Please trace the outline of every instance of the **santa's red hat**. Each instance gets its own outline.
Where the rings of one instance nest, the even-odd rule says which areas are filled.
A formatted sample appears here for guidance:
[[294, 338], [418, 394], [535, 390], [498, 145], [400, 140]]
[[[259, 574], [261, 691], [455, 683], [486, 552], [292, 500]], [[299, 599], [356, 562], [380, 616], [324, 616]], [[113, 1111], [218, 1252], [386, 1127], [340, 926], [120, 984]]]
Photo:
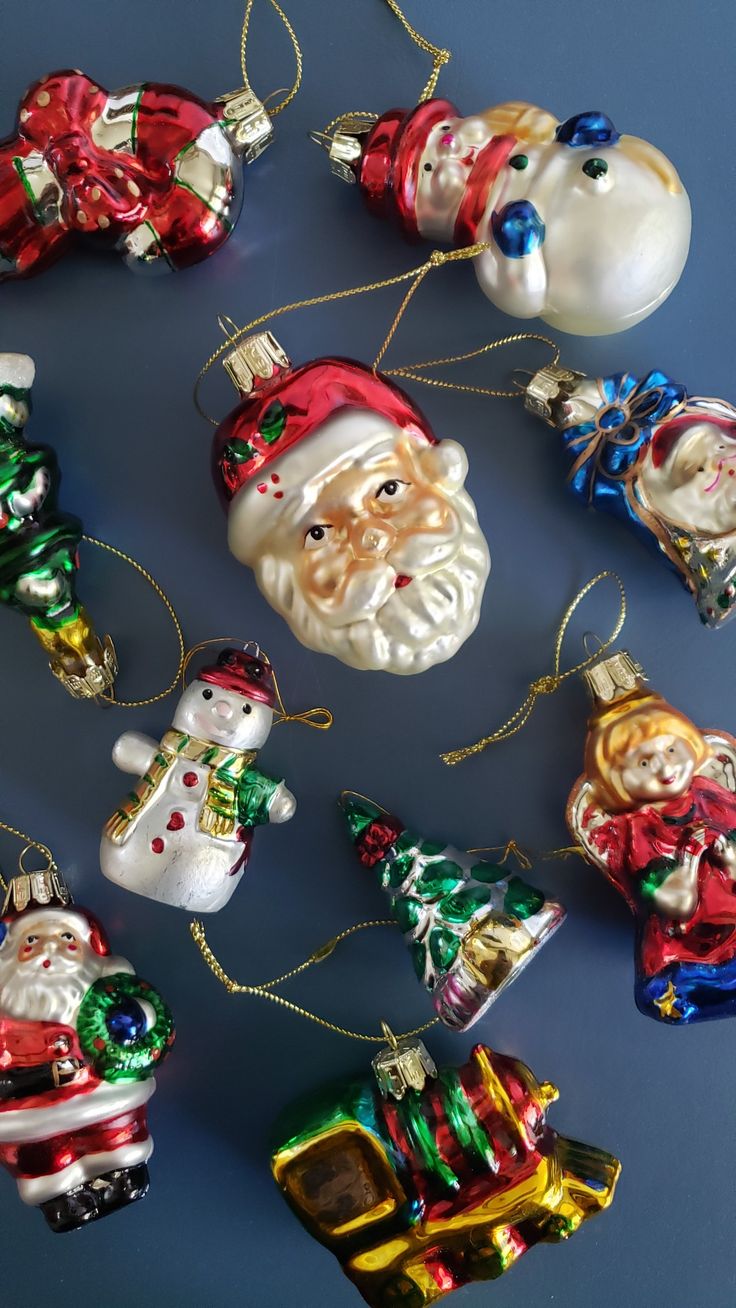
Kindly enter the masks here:
[[197, 680], [240, 694], [247, 698], [267, 705], [271, 708], [276, 708], [277, 700], [272, 668], [265, 658], [250, 654], [243, 650], [228, 648], [220, 653], [215, 664], [203, 667], [197, 674]]
[[[361, 363], [341, 358], [322, 358], [297, 367], [273, 360], [271, 376], [253, 378], [251, 392], [216, 430], [213, 449], [213, 474], [230, 516], [230, 548], [240, 561], [252, 565], [264, 535], [280, 520], [287, 522], [304, 508], [304, 488], [329, 470], [333, 474], [343, 465], [348, 466], [387, 439], [387, 425], [398, 428], [422, 444], [436, 444], [436, 438], [422, 412], [396, 384]], [[245, 338], [235, 353], [247, 357], [251, 338]]]
[[9, 883], [0, 921], [0, 949], [8, 940], [33, 931], [33, 925], [42, 925], [51, 916], [62, 921], [99, 956], [109, 956], [110, 948], [106, 934], [96, 917], [80, 906], [72, 906], [71, 896], [62, 878], [54, 867], [39, 872], [18, 874]]
[[460, 117], [459, 111], [450, 101], [437, 98], [425, 101], [412, 109], [392, 109], [380, 116], [362, 142], [362, 151], [354, 166], [359, 186], [371, 211], [379, 216], [395, 218], [409, 236], [417, 236], [416, 200], [420, 160], [432, 129], [446, 120]]
[[722, 429], [731, 440], [736, 440], [736, 420], [715, 414], [701, 408], [694, 408], [688, 412], [682, 413], [675, 417], [658, 425], [650, 441], [651, 456], [653, 465], [657, 469], [662, 468], [683, 436], [703, 423], [712, 424]]

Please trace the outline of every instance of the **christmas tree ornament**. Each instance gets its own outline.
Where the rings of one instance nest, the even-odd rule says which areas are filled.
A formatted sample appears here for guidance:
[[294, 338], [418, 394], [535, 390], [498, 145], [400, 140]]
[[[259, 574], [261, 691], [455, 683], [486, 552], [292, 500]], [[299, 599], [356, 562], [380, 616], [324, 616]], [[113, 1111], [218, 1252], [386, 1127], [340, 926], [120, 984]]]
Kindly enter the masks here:
[[510, 102], [464, 118], [454, 103], [434, 96], [439, 70], [451, 56], [418, 36], [393, 0], [387, 1], [411, 37], [433, 56], [434, 70], [416, 107], [391, 109], [379, 116], [364, 112], [343, 114], [313, 137], [327, 149], [334, 174], [358, 186], [371, 213], [395, 223], [408, 237], [451, 242], [456, 248], [486, 241], [474, 264], [481, 289], [494, 305], [517, 318], [541, 317], [557, 329], [582, 335], [606, 334], [629, 328], [653, 312], [673, 290], [684, 268], [689, 248], [691, 217], [688, 196], [672, 164], [658, 149], [637, 137], [620, 134], [606, 114], [596, 110], [579, 113], [561, 122], [545, 110], [523, 102]]
[[246, 68], [246, 45], [253, 0], [247, 0], [241, 39], [242, 87], [209, 103], [181, 87], [147, 82], [110, 93], [78, 70], [57, 71], [32, 84], [21, 101], [14, 133], [0, 142], [0, 280], [28, 277], [48, 266], [78, 242], [92, 249], [115, 250], [134, 270], [163, 271], [187, 268], [214, 253], [230, 235], [242, 207], [243, 168], [261, 154], [273, 137], [272, 119], [294, 99], [301, 81], [302, 57], [293, 28], [276, 0], [270, 1], [291, 39], [297, 66], [295, 84], [279, 104], [267, 109], [251, 89]]
[[258, 587], [304, 645], [359, 669], [380, 669], [399, 674], [415, 674], [451, 657], [476, 628], [490, 563], [488, 548], [465, 484], [469, 464], [463, 447], [452, 439], [438, 439], [420, 408], [377, 368], [411, 297], [429, 271], [455, 256], [436, 253], [425, 264], [395, 278], [302, 302], [314, 304], [414, 280], [372, 367], [346, 358], [326, 357], [295, 366], [269, 331], [251, 331], [278, 314], [303, 305], [285, 306], [236, 331], [205, 365], [199, 379], [220, 356], [241, 396], [240, 403], [216, 429], [212, 462], [216, 483], [228, 516], [228, 544], [235, 557], [254, 570]]
[[29, 841], [49, 859], [45, 869], [15, 876], [8, 887], [0, 924], [0, 1162], [15, 1180], [22, 1202], [40, 1208], [52, 1232], [75, 1230], [145, 1197], [149, 1183], [147, 1163], [154, 1147], [147, 1126], [147, 1104], [155, 1089], [153, 1074], [174, 1043], [172, 1015], [154, 988], [135, 974], [128, 960], [113, 955], [101, 925], [87, 910], [75, 905], [47, 847]]
[[525, 1064], [479, 1043], [464, 1066], [437, 1068], [420, 1040], [395, 1040], [388, 1031], [390, 1044], [374, 1061], [375, 1077], [330, 1086], [290, 1107], [275, 1126], [272, 1168], [277, 1185], [308, 1232], [336, 1256], [343, 1270], [372, 1308], [403, 1304], [407, 1308], [424, 1308], [465, 1284], [499, 1278], [535, 1243], [566, 1240], [589, 1218], [611, 1205], [620, 1167], [618, 1160], [600, 1149], [560, 1136], [547, 1122], [547, 1109], [559, 1096], [551, 1082], [539, 1082]]
[[584, 677], [592, 698], [583, 772], [571, 794], [566, 815], [571, 833], [586, 858], [600, 869], [627, 902], [636, 919], [636, 1003], [643, 1013], [673, 1025], [736, 1014], [736, 739], [724, 730], [702, 731], [649, 687], [642, 670], [626, 651], [617, 651], [585, 670]]
[[104, 826], [100, 850], [101, 870], [108, 879], [137, 894], [195, 912], [215, 912], [227, 904], [247, 868], [255, 826], [289, 821], [295, 812], [296, 800], [284, 781], [262, 772], [255, 764], [259, 748], [266, 743], [277, 712], [279, 721], [299, 721], [317, 728], [329, 728], [333, 716], [324, 708], [293, 715], [284, 711], [272, 666], [253, 642], [250, 647], [222, 649], [215, 662], [201, 667], [178, 701], [171, 726], [159, 741], [138, 732], [125, 732], [115, 743], [112, 760], [120, 770], [140, 778]]
[[382, 887], [389, 895], [392, 912], [409, 946], [417, 976], [432, 996], [435, 1010], [443, 1024], [462, 1031], [473, 1025], [526, 966], [561, 923], [565, 915], [563, 907], [510, 871], [503, 861], [488, 861], [407, 829], [404, 822], [356, 792], [345, 791], [340, 800], [361, 865], [375, 869]]
[[50, 447], [27, 445], [23, 431], [31, 413], [31, 392], [36, 370], [30, 356], [0, 352], [0, 603], [23, 614], [48, 657], [50, 670], [75, 699], [104, 699], [126, 708], [153, 701], [123, 701], [114, 699], [113, 685], [119, 668], [111, 636], [99, 637], [86, 610], [77, 597], [76, 584], [80, 542], [85, 539], [130, 564], [151, 585], [170, 613], [179, 641], [180, 661], [172, 685], [176, 684], [184, 654], [183, 637], [175, 611], [161, 588], [140, 564], [113, 546], [84, 535], [80, 520], [58, 509], [60, 473], [55, 453]]
[[560, 430], [570, 489], [581, 503], [615, 514], [672, 566], [693, 596], [702, 623], [711, 629], [722, 625], [736, 610], [736, 408], [725, 400], [690, 395], [685, 387], [656, 369], [639, 378], [625, 372], [595, 379], [556, 364], [539, 370], [527, 385], [523, 397], [528, 410]]

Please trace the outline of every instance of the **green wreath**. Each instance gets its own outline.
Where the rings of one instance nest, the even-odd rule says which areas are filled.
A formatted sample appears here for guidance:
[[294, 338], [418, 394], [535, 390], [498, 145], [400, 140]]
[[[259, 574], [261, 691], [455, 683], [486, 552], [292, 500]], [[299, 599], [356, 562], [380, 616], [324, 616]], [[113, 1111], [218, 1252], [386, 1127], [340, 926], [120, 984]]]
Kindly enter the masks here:
[[[126, 973], [116, 973], [109, 976], [98, 978], [88, 990], [80, 1006], [77, 1021], [77, 1031], [82, 1051], [93, 1065], [96, 1072], [109, 1082], [144, 1080], [168, 1052], [174, 1040], [174, 1026], [172, 1014], [157, 992], [146, 981]], [[123, 1013], [131, 1014], [131, 1005], [144, 1003], [151, 1005], [156, 1019], [150, 1029], [123, 1042], [112, 1033], [111, 1024]]]

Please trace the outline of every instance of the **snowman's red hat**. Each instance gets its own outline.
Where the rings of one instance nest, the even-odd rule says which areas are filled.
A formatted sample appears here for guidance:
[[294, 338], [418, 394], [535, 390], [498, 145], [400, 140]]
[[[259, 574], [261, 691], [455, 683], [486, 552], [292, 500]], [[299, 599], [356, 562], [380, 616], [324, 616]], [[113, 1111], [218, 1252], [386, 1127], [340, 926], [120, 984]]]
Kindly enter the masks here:
[[412, 109], [391, 109], [379, 118], [364, 139], [361, 154], [355, 165], [357, 179], [368, 206], [377, 216], [396, 218], [408, 235], [416, 237], [418, 233], [416, 210], [419, 164], [431, 130], [445, 120], [460, 117], [459, 111], [450, 101], [436, 98], [425, 101]]
[[275, 368], [272, 377], [260, 382], [220, 426], [214, 436], [213, 471], [217, 486], [230, 513], [230, 547], [242, 562], [251, 563], [262, 537], [279, 519], [286, 520], [299, 511], [304, 486], [327, 470], [359, 458], [386, 436], [387, 423], [426, 445], [437, 441], [423, 413], [397, 385], [361, 363], [341, 358], [322, 358], [294, 368]]
[[247, 698], [267, 705], [273, 709], [278, 705], [272, 667], [265, 658], [252, 655], [242, 650], [227, 648], [220, 653], [215, 664], [206, 666], [198, 672], [197, 679], [231, 692], [240, 694]]

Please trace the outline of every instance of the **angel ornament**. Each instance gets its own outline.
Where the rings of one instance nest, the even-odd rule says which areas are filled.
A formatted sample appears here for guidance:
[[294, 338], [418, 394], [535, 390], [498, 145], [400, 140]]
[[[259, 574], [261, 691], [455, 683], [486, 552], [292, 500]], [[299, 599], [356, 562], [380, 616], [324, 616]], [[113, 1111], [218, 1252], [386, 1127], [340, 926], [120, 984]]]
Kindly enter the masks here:
[[684, 715], [647, 687], [644, 673], [625, 651], [619, 651], [592, 666], [583, 674], [594, 702], [585, 749], [585, 768], [570, 797], [567, 813], [569, 828], [590, 862], [598, 866], [629, 904], [637, 923], [635, 1000], [642, 1013], [676, 1025], [736, 1013], [736, 740], [726, 732], [702, 732]]

